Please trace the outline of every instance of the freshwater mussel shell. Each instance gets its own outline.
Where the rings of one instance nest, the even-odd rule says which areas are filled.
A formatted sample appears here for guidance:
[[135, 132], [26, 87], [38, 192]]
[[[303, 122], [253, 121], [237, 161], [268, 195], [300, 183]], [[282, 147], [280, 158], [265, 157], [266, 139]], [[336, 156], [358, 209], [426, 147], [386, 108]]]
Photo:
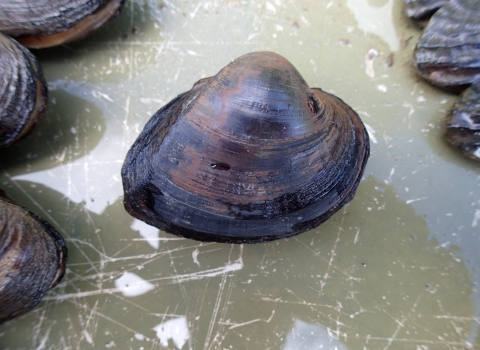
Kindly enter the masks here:
[[41, 67], [36, 58], [24, 47], [14, 40], [0, 33], [0, 147], [6, 147], [18, 141], [30, 133], [35, 127], [43, 115], [47, 105], [48, 97], [48, 91]]
[[109, 20], [116, 17], [120, 12], [126, 0], [1, 0], [0, 5], [0, 32], [15, 38], [23, 45], [30, 48], [42, 48], [56, 46], [80, 39], [92, 32]]
[[10, 200], [0, 190], [0, 324], [23, 314], [32, 309], [42, 298], [46, 292], [58, 284], [65, 272], [67, 249], [62, 236], [48, 222]]
[[280, 55], [270, 52], [257, 52], [242, 56], [229, 64], [213, 77], [200, 80], [191, 90], [178, 96], [157, 112], [146, 125], [128, 153], [122, 169], [125, 208], [133, 216], [167, 232], [197, 240], [238, 243], [250, 243], [263, 242], [295, 235], [319, 225], [352, 199], [362, 175], [369, 153], [368, 135], [358, 115], [340, 99], [317, 88], [310, 88], [293, 65]]
[[463, 91], [449, 113], [446, 118], [446, 127], [445, 136], [448, 142], [468, 157], [475, 160], [480, 161], [480, 81]]
[[438, 9], [450, 0], [404, 0], [404, 8], [405, 14], [421, 27], [425, 27], [425, 26], [430, 18]]
[[478, 0], [451, 0], [443, 6], [433, 15], [421, 36], [415, 49], [414, 58], [414, 64], [419, 75], [433, 84], [452, 91], [462, 91], [476, 81], [480, 80], [480, 5]]

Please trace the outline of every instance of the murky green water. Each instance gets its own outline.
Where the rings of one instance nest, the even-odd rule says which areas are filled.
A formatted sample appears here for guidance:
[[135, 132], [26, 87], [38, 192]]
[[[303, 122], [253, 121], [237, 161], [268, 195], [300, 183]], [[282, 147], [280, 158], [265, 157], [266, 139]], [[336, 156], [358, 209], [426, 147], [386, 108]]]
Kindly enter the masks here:
[[[130, 0], [120, 17], [83, 41], [55, 49], [35, 51], [43, 66], [51, 93], [49, 109], [39, 129], [22, 143], [0, 152], [0, 187], [18, 202], [50, 221], [67, 239], [69, 259], [67, 276], [33, 311], [0, 327], [0, 348], [13, 349], [361, 349], [473, 349], [479, 346], [480, 295], [478, 291], [480, 255], [480, 165], [461, 156], [442, 139], [443, 118], [456, 98], [417, 79], [411, 69], [412, 51], [420, 32], [403, 16], [401, 0], [299, 1], [295, 0], [155, 1]], [[196, 80], [212, 75], [239, 55], [258, 50], [272, 50], [291, 60], [309, 84], [336, 94], [357, 110], [370, 131], [372, 152], [364, 177], [354, 200], [319, 228], [290, 239], [255, 245], [229, 245], [191, 241], [166, 234], [133, 219], [124, 211], [120, 169], [128, 149], [150, 116], [173, 97], [189, 89]], [[392, 54], [393, 65], [385, 64]]]

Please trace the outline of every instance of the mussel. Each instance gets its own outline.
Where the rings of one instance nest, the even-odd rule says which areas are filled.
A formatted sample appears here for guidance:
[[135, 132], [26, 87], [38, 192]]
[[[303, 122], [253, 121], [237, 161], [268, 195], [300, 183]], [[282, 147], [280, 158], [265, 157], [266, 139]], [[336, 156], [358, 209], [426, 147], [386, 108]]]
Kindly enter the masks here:
[[480, 80], [480, 6], [478, 0], [451, 0], [444, 5], [433, 15], [419, 40], [414, 53], [414, 64], [419, 75], [431, 83], [453, 91], [462, 91], [474, 82]]
[[43, 297], [46, 292], [58, 284], [65, 272], [67, 249], [62, 237], [48, 222], [10, 200], [0, 190], [0, 323], [4, 322], [21, 315], [33, 308]]
[[446, 127], [445, 136], [448, 142], [458, 149], [467, 156], [475, 160], [480, 161], [480, 81], [463, 91], [458, 100], [454, 105], [446, 119]]
[[404, 0], [404, 10], [406, 15], [417, 23], [420, 27], [424, 27], [430, 18], [438, 9], [450, 0]]
[[1, 0], [0, 5], [0, 32], [15, 38], [23, 45], [30, 48], [42, 48], [60, 45], [82, 38], [119, 14], [126, 0], [6, 0]]
[[369, 156], [369, 140], [368, 135], [358, 115], [340, 99], [317, 88], [310, 88], [292, 64], [280, 55], [270, 52], [253, 52], [234, 60], [213, 77], [199, 80], [189, 91], [179, 95], [158, 111], [149, 121], [127, 154], [122, 170], [125, 208], [132, 216], [172, 234], [198, 240], [237, 243], [256, 243], [292, 236], [317, 226], [327, 219], [353, 198]]
[[24, 47], [14, 40], [0, 33], [0, 147], [6, 147], [21, 139], [31, 132], [43, 115], [47, 105], [48, 97], [48, 92], [47, 88], [40, 65], [34, 56]]

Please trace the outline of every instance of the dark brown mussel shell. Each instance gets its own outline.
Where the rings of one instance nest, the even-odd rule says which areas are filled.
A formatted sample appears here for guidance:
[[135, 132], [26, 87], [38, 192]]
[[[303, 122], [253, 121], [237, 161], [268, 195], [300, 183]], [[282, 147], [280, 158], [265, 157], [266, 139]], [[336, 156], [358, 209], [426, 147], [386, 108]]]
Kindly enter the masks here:
[[480, 161], [480, 81], [479, 81], [466, 90], [459, 96], [459, 100], [455, 103], [452, 109], [446, 119], [446, 127], [445, 136], [448, 142], [467, 156], [475, 160]]
[[405, 14], [421, 27], [424, 28], [430, 18], [438, 9], [450, 0], [404, 0], [404, 8]]
[[414, 64], [419, 75], [433, 84], [452, 91], [462, 91], [474, 82], [480, 80], [480, 4], [478, 0], [452, 0], [443, 6], [433, 15], [419, 40], [414, 53]]
[[24, 47], [14, 40], [0, 33], [0, 147], [5, 147], [10, 145], [21, 139], [30, 133], [43, 115], [47, 105], [48, 97], [48, 92], [47, 88], [40, 65], [34, 56]]
[[67, 256], [67, 248], [62, 237], [49, 223], [7, 198], [4, 193], [0, 190], [0, 323], [4, 322], [21, 315], [33, 308], [41, 300], [45, 293], [56, 285], [64, 275]]
[[238, 243], [256, 243], [292, 236], [317, 226], [352, 199], [362, 175], [369, 153], [368, 135], [358, 115], [340, 99], [317, 88], [310, 88], [293, 65], [280, 55], [270, 52], [257, 52], [244, 55], [229, 64], [213, 77], [200, 80], [191, 90], [178, 96], [157, 112], [147, 124], [128, 153], [122, 169], [125, 209], [133, 216], [167, 232], [197, 240]]
[[15, 38], [24, 46], [37, 49], [60, 45], [82, 38], [119, 14], [126, 0], [7, 0], [1, 0], [0, 5], [0, 32]]

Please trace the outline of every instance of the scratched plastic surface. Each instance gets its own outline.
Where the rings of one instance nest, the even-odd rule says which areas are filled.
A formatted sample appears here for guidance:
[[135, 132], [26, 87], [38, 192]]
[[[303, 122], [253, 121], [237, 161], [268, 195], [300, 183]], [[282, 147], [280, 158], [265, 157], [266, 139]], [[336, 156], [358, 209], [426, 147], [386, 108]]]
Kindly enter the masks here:
[[[411, 69], [412, 50], [421, 32], [404, 17], [400, 0], [304, 0], [228, 1], [130, 0], [121, 16], [85, 40], [52, 50], [34, 51], [43, 65], [51, 92], [49, 110], [36, 132], [20, 144], [0, 152], [0, 185], [12, 198], [53, 223], [66, 238], [69, 249], [68, 271], [62, 282], [30, 313], [0, 326], [0, 349], [452, 349], [479, 348], [480, 296], [476, 287], [480, 279], [480, 166], [460, 155], [442, 139], [444, 117], [456, 97], [418, 80]], [[310, 85], [337, 94], [357, 111], [368, 126], [373, 151], [355, 199], [320, 227], [293, 238], [257, 245], [231, 245], [199, 242], [178, 238], [136, 221], [123, 210], [120, 169], [128, 149], [151, 115], [176, 95], [189, 89], [196, 80], [212, 75], [239, 55], [258, 50], [272, 50], [290, 59]]]

